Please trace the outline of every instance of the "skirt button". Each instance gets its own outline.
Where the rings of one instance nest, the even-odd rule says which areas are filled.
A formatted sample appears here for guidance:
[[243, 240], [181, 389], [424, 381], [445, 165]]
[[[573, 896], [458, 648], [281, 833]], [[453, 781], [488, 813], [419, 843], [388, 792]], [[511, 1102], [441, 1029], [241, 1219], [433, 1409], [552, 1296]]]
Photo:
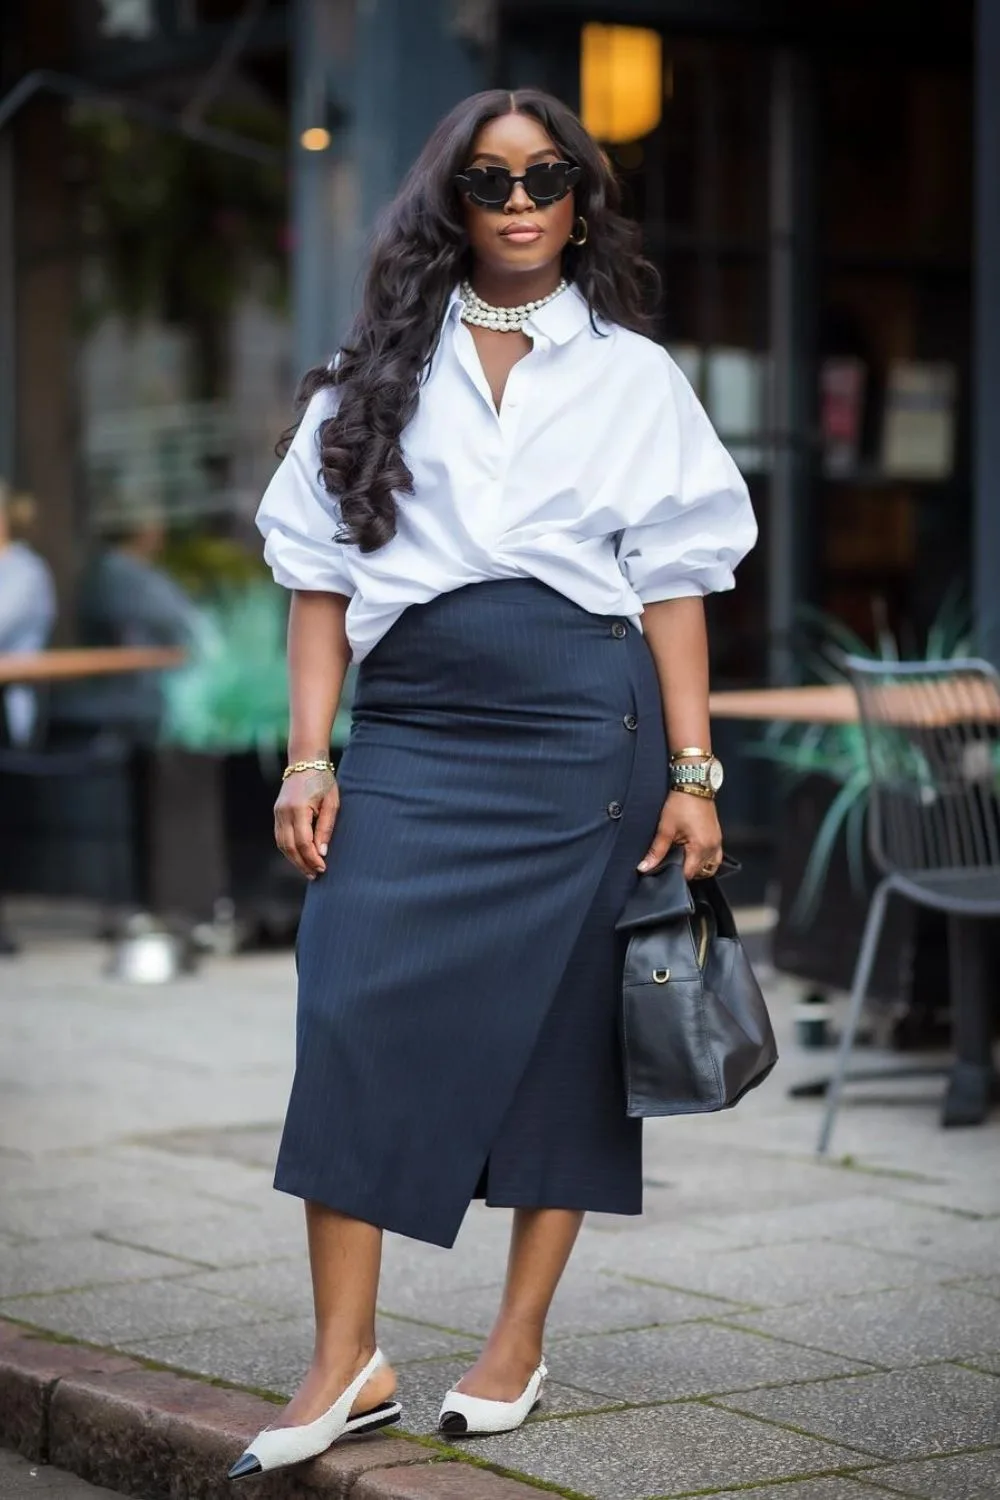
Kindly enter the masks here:
[[611, 628], [611, 633], [613, 637], [620, 640], [624, 638], [627, 634], [627, 626], [620, 621], [615, 621]]
[[635, 714], [629, 713], [624, 716], [622, 723], [627, 731], [636, 731], [638, 724], [638, 720]]
[[618, 801], [613, 801], [608, 804], [607, 811], [609, 817], [613, 819], [621, 819], [623, 812], [623, 807]]

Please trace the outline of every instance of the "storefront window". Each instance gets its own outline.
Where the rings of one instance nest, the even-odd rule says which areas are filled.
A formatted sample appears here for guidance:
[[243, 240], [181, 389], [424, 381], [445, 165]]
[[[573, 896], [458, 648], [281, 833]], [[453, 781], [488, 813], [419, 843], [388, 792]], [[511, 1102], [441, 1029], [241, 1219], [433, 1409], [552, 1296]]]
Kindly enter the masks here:
[[75, 114], [73, 132], [81, 183], [83, 246], [80, 297], [79, 379], [82, 475], [88, 531], [95, 545], [151, 520], [162, 526], [167, 538], [165, 561], [192, 593], [205, 593], [256, 568], [257, 545], [251, 534], [252, 512], [274, 464], [273, 444], [288, 420], [291, 380], [288, 302], [286, 182], [281, 153], [282, 123], [264, 110], [244, 110], [225, 119], [231, 134], [272, 147], [273, 161], [250, 160], [106, 111]]
[[820, 76], [820, 285], [821, 493], [814, 545], [820, 604], [869, 640], [888, 628], [907, 652], [920, 651], [929, 625], [942, 604], [966, 586], [971, 505], [967, 412], [970, 362], [971, 112], [967, 78], [956, 68], [856, 61], [826, 64]]
[[[770, 462], [767, 403], [768, 360], [768, 165], [766, 60], [762, 53], [732, 43], [664, 40], [662, 47], [662, 113], [655, 127], [639, 139], [608, 144], [624, 183], [629, 210], [643, 225], [646, 251], [663, 276], [663, 340], [691, 381], [748, 480], [766, 539]], [[711, 600], [714, 680], [720, 685], [763, 681], [766, 676], [765, 540], [743, 565], [736, 593]]]

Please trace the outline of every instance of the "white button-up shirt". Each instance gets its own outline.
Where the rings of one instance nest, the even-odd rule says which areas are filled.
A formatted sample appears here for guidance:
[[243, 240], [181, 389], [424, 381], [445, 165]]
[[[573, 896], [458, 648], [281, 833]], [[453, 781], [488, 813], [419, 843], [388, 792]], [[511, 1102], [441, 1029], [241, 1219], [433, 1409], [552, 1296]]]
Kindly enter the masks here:
[[274, 578], [288, 588], [348, 595], [346, 627], [355, 662], [362, 660], [408, 606], [478, 581], [518, 577], [538, 579], [593, 613], [622, 615], [639, 623], [644, 603], [730, 589], [735, 566], [755, 543], [756, 526], [745, 483], [683, 375], [661, 345], [621, 327], [603, 324], [595, 331], [583, 296], [573, 286], [532, 314], [525, 327], [533, 349], [511, 369], [498, 413], [457, 294], [453, 293], [415, 415], [402, 435], [403, 454], [414, 478], [414, 494], [398, 497], [398, 532], [388, 544], [370, 554], [333, 539], [340, 526], [337, 502], [319, 479], [318, 427], [337, 407], [334, 388], [314, 395], [287, 454], [263, 497], [257, 518]]

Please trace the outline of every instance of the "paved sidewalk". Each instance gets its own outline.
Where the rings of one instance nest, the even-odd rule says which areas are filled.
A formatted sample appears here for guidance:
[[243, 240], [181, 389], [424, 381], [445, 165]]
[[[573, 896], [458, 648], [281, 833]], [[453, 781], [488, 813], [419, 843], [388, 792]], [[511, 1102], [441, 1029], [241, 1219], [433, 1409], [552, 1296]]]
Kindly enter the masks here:
[[0, 1500], [108, 1500], [112, 1492], [93, 1486], [74, 1475], [24, 1458], [18, 1455], [0, 1450]]
[[[544, 1412], [518, 1433], [469, 1444], [459, 1454], [585, 1500], [749, 1494], [757, 1500], [860, 1500], [888, 1493], [934, 1500], [987, 1500], [1000, 1494], [1000, 1119], [972, 1132], [943, 1132], [938, 1125], [939, 1080], [885, 1086], [843, 1109], [831, 1165], [812, 1158], [819, 1106], [786, 1099], [787, 1085], [827, 1062], [797, 1053], [790, 1031], [791, 985], [769, 982], [784, 1057], [772, 1081], [727, 1116], [655, 1123], [647, 1129], [647, 1210], [642, 1220], [590, 1218], [555, 1306], [547, 1355], [552, 1379]], [[34, 938], [26, 955], [0, 965], [0, 1317], [274, 1396], [290, 1392], [308, 1361], [312, 1335], [300, 1205], [271, 1191], [269, 1173], [293, 1059], [293, 979], [289, 954], [214, 960], [178, 983], [147, 989], [107, 981], [96, 943]], [[398, 1368], [409, 1433], [431, 1434], [441, 1395], [469, 1362], [490, 1322], [502, 1280], [507, 1214], [474, 1206], [453, 1253], [387, 1237], [379, 1338]]]

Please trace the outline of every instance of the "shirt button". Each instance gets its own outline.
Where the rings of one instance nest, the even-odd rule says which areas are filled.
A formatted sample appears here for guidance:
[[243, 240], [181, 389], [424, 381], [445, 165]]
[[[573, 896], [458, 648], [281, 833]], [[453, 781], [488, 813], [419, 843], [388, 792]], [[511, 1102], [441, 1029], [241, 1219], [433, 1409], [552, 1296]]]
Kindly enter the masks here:
[[624, 716], [623, 721], [624, 728], [629, 731], [636, 731], [638, 724], [638, 720], [635, 714], [629, 713]]
[[623, 812], [623, 807], [618, 801], [613, 801], [608, 804], [607, 811], [608, 816], [613, 819], [621, 819]]
[[613, 637], [619, 640], [625, 638], [627, 631], [626, 625], [620, 621], [615, 621], [611, 628], [611, 633]]

